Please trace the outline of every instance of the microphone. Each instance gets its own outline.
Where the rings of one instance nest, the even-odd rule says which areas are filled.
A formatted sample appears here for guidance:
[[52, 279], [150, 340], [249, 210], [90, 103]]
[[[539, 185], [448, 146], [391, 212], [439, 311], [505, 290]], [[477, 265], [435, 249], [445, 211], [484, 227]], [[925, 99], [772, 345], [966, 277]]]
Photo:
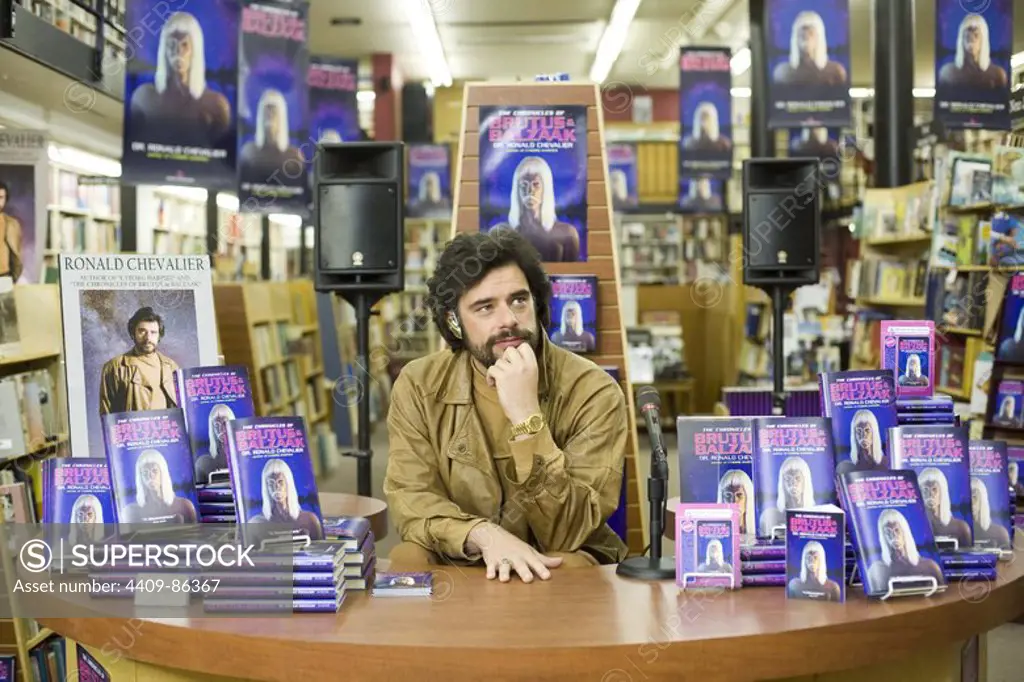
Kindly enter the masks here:
[[650, 386], [645, 386], [638, 391], [637, 398], [638, 407], [644, 418], [652, 450], [652, 476], [664, 481], [668, 479], [667, 457], [661, 427], [660, 406], [661, 408], [660, 396], [656, 389]]

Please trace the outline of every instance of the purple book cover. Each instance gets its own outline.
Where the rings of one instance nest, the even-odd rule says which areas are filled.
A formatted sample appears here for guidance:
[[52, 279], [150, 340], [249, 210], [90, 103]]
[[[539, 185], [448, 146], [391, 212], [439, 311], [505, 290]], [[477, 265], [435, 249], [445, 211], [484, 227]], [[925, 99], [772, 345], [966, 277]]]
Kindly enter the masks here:
[[448, 145], [411, 144], [407, 146], [407, 183], [406, 216], [413, 218], [425, 218], [450, 219], [452, 210], [450, 150]]
[[819, 504], [829, 504], [835, 502], [834, 471], [831, 426], [827, 418], [758, 418], [753, 420], [753, 470], [756, 494], [757, 536], [767, 538], [784, 535], [786, 525], [785, 514], [788, 509], [812, 507]]
[[[68, 531], [78, 531], [78, 524], [90, 524], [86, 527], [93, 531], [89, 536], [93, 541], [99, 541], [105, 532], [104, 524], [115, 524], [116, 518], [107, 460], [97, 458], [51, 458], [43, 461], [43, 469], [47, 482], [43, 490], [44, 523], [55, 524], [55, 528], [68, 527]], [[73, 544], [80, 540], [77, 532], [71, 532], [68, 539]]]
[[287, 535], [293, 538], [307, 538], [314, 541], [323, 539], [323, 526], [318, 492], [309, 452], [304, 419], [300, 417], [256, 417], [229, 422], [229, 439], [232, 461], [230, 469], [238, 520], [242, 525], [243, 540], [255, 544]]
[[896, 378], [896, 392], [899, 397], [920, 396], [932, 396], [934, 385], [935, 329], [932, 321], [882, 320], [881, 327], [882, 369], [895, 371]]
[[782, 560], [770, 560], [742, 561], [740, 568], [742, 575], [773, 574], [784, 573], [786, 569], [786, 563], [784, 559]]
[[230, 420], [252, 417], [255, 413], [251, 387], [247, 369], [243, 366], [230, 366], [199, 367], [176, 370], [175, 375], [175, 386], [179, 404], [184, 412], [185, 424], [191, 445], [194, 462], [194, 479], [199, 486], [215, 481], [210, 476], [216, 472], [223, 474], [220, 480], [227, 480], [228, 458], [227, 424]]
[[234, 496], [233, 491], [229, 485], [225, 486], [211, 487], [197, 487], [197, 497], [201, 503], [217, 503], [224, 502], [233, 504]]
[[1017, 273], [1013, 275], [1009, 285], [1006, 290], [1003, 306], [1003, 314], [998, 341], [996, 347], [996, 360], [1019, 365], [1024, 363], [1024, 274]]
[[347, 550], [357, 550], [361, 548], [364, 542], [370, 535], [370, 525], [368, 519], [361, 517], [350, 517], [326, 516], [323, 520], [325, 537], [339, 543]]
[[679, 503], [676, 512], [676, 583], [681, 589], [694, 588], [717, 587], [732, 589], [739, 587], [740, 573], [738, 519], [738, 512], [735, 505]]
[[786, 597], [790, 598], [837, 602], [845, 602], [845, 576], [847, 563], [845, 548], [845, 518], [841, 509], [831, 504], [815, 509], [791, 510], [787, 512], [786, 524], [786, 542], [787, 552], [784, 571], [787, 579]]
[[834, 451], [836, 460], [835, 474], [840, 475], [848, 471], [889, 470], [887, 441], [889, 429], [898, 423], [895, 405], [895, 389], [893, 372], [883, 370], [859, 370], [834, 373], [820, 373], [819, 378], [823, 403], [823, 416], [831, 418]]
[[951, 545], [955, 541], [955, 549], [966, 549], [972, 545], [971, 531], [972, 521], [970, 484], [969, 436], [967, 427], [942, 426], [901, 426], [891, 430], [890, 440], [893, 468], [915, 471], [933, 534], [937, 542]]
[[16, 658], [12, 655], [4, 655], [0, 657], [0, 682], [15, 682], [15, 672]]
[[1024, 447], [1017, 447], [1007, 446], [1007, 469], [1009, 486], [1013, 491], [1019, 503], [1024, 501], [1024, 481], [1021, 480], [1021, 472], [1024, 467]]
[[1009, 481], [1007, 469], [1007, 450], [1005, 442], [985, 440], [971, 440], [969, 444], [974, 543], [976, 547], [995, 548], [1002, 550], [1011, 549], [1013, 530], [1010, 522], [1009, 503]]
[[149, 523], [195, 523], [197, 519], [197, 500], [193, 476], [193, 460], [184, 425], [183, 412], [179, 407], [166, 410], [103, 414], [108, 460], [118, 521], [122, 524]]
[[742, 575], [742, 587], [767, 587], [782, 586], [786, 585], [786, 576], [784, 572], [779, 574], [768, 574]]
[[310, 56], [307, 75], [309, 110], [309, 126], [310, 142], [351, 142], [360, 140], [359, 114], [357, 101], [358, 79], [358, 60], [316, 56]]
[[979, 552], [962, 551], [958, 552], [944, 552], [940, 553], [940, 563], [944, 569], [951, 568], [992, 568], [997, 565], [999, 557], [997, 554], [989, 552]]
[[755, 537], [754, 486], [752, 476], [752, 420], [748, 418], [720, 417], [678, 417], [677, 426], [681, 491], [679, 501], [687, 503], [712, 503], [735, 504], [739, 507], [739, 532], [741, 536]]
[[611, 189], [613, 208], [618, 209], [637, 205], [638, 201], [637, 172], [637, 147], [635, 143], [608, 143], [606, 147], [608, 162], [608, 181]]
[[1024, 382], [1007, 380], [1001, 380], [998, 385], [996, 403], [996, 410], [992, 417], [992, 423], [999, 426], [1018, 428], [1022, 427], [1022, 411], [1024, 411]]
[[549, 337], [554, 344], [577, 353], [593, 353], [597, 346], [597, 318], [598, 304], [597, 297], [598, 281], [596, 275], [550, 275], [549, 279], [552, 287], [551, 306], [551, 325], [548, 331]]
[[111, 678], [109, 672], [80, 644], [75, 646], [76, 652], [78, 673], [77, 678], [78, 682], [110, 682]]
[[773, 544], [765, 544], [743, 545], [740, 549], [740, 556], [742, 561], [754, 561], [780, 559], [785, 558], [786, 550], [785, 544], [780, 541], [778, 541]]
[[546, 106], [482, 106], [479, 111], [479, 215], [481, 233], [501, 228], [511, 228], [527, 238], [545, 262], [585, 262], [588, 258], [587, 229], [587, 107], [550, 105]]
[[954, 409], [954, 402], [951, 396], [940, 394], [926, 397], [898, 398], [896, 402], [897, 411], [901, 414], [910, 414], [944, 412], [953, 413]]
[[257, 600], [270, 599], [283, 600], [287, 599], [306, 600], [336, 600], [344, 590], [339, 590], [335, 584], [316, 586], [274, 585], [229, 585], [219, 584], [213, 594], [216, 595], [216, 599], [250, 599]]

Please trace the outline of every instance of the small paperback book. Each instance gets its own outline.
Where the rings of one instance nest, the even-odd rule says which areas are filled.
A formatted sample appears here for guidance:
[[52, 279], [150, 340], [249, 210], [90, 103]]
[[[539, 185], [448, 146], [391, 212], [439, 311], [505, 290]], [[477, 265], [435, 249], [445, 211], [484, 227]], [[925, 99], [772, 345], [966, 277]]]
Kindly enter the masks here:
[[255, 545], [323, 540], [323, 524], [318, 492], [309, 451], [305, 423], [301, 417], [255, 417], [229, 421], [230, 468], [238, 519], [245, 543]]
[[1013, 531], [1010, 509], [1007, 447], [1004, 441], [980, 440], [970, 440], [969, 445], [970, 457], [971, 493], [973, 520], [973, 536], [975, 547], [1007, 551], [1011, 549]]
[[995, 413], [992, 417], [992, 423], [998, 426], [1013, 428], [1021, 428], [1024, 424], [1024, 382], [1017, 380], [1001, 380], [998, 385], [995, 407]]
[[431, 572], [378, 572], [375, 577], [371, 596], [380, 597], [431, 596], [434, 576]]
[[944, 550], [967, 550], [972, 544], [971, 530], [972, 518], [970, 484], [969, 438], [968, 427], [944, 426], [904, 425], [891, 429], [890, 440], [893, 468], [912, 470], [916, 473], [926, 512], [938, 547]]
[[889, 470], [887, 439], [890, 428], [899, 425], [895, 403], [895, 385], [893, 372], [885, 370], [856, 370], [836, 373], [821, 373], [819, 377], [824, 416], [831, 418], [837, 475], [850, 471]]
[[851, 471], [838, 476], [839, 496], [857, 555], [858, 569], [866, 596], [879, 599], [916, 594], [929, 596], [946, 588], [946, 581], [942, 571], [938, 552], [920, 493], [915, 472], [908, 470], [888, 471]]
[[810, 508], [786, 510], [786, 596], [790, 598], [837, 602], [845, 602], [846, 563], [845, 552], [845, 515], [842, 509], [834, 505], [822, 505]]
[[676, 512], [676, 583], [680, 589], [711, 588], [737, 589], [741, 587], [740, 570], [740, 553], [739, 512], [736, 504], [713, 504], [679, 503]]
[[753, 420], [753, 471], [756, 491], [757, 537], [762, 538], [784, 537], [786, 528], [786, 510], [835, 503], [834, 465], [831, 426], [827, 419], [810, 417], [790, 417], [786, 418], [757, 418]]
[[201, 486], [229, 481], [227, 423], [234, 419], [242, 419], [256, 416], [247, 368], [239, 366], [220, 366], [180, 369], [175, 372], [175, 385], [179, 402], [184, 412], [186, 426], [193, 453], [196, 484]]
[[597, 277], [593, 275], [551, 275], [549, 278], [552, 286], [550, 339], [554, 344], [577, 353], [593, 353], [597, 346]]
[[179, 523], [196, 524], [198, 504], [193, 475], [193, 463], [181, 408], [162, 410], [106, 414], [103, 418], [113, 495], [119, 524]]
[[98, 542], [106, 535], [104, 523], [112, 533], [116, 520], [107, 459], [93, 458], [50, 458], [43, 461], [43, 522], [62, 529], [61, 533], [72, 545], [83, 541]]
[[929, 396], [933, 394], [934, 382], [935, 330], [933, 321], [882, 320], [881, 326], [882, 369], [895, 371], [896, 377], [896, 392], [899, 397], [920, 396]]
[[754, 500], [754, 486], [752, 476], [752, 420], [748, 418], [724, 417], [678, 417], [677, 426], [681, 491], [680, 501], [686, 503], [736, 504], [739, 510], [738, 531], [746, 543], [756, 536]]

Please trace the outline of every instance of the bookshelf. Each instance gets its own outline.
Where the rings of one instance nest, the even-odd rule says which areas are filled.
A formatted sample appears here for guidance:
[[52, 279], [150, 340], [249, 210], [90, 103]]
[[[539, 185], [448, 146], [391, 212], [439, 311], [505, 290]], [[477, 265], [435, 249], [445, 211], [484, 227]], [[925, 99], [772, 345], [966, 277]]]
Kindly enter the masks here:
[[120, 249], [120, 189], [118, 179], [99, 176], [86, 176], [70, 166], [51, 162], [50, 167], [49, 202], [47, 206], [47, 233], [43, 257], [43, 270], [46, 281], [56, 281], [57, 257], [59, 253], [117, 253]]
[[683, 257], [682, 218], [673, 214], [626, 214], [616, 213], [615, 218], [615, 237], [620, 247], [620, 277], [623, 286], [634, 286], [644, 284], [679, 284]]

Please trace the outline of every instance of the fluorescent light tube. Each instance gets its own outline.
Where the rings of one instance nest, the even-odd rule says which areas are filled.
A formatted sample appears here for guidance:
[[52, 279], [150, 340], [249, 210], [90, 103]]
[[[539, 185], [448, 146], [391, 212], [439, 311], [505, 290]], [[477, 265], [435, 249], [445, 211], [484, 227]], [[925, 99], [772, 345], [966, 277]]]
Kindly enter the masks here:
[[617, 0], [608, 23], [600, 39], [590, 73], [590, 79], [596, 83], [602, 83], [607, 77], [620, 54], [628, 33], [632, 21], [640, 4], [641, 0]]

